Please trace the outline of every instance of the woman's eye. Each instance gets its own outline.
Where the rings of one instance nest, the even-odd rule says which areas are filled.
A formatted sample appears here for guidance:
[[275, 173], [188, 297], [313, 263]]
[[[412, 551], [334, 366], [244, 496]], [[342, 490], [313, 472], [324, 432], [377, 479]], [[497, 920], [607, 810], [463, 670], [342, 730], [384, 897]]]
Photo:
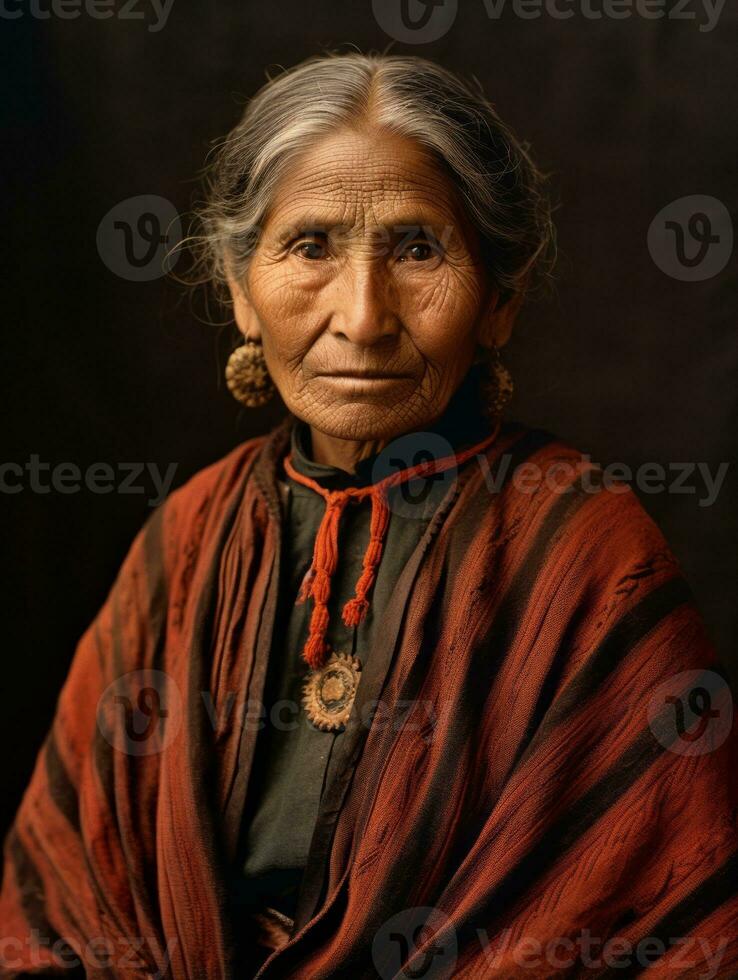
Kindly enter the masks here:
[[326, 258], [327, 251], [325, 243], [319, 240], [307, 240], [297, 244], [293, 250], [297, 254], [304, 258], [312, 260]]
[[409, 260], [415, 262], [423, 262], [436, 257], [437, 253], [435, 249], [427, 242], [416, 242], [405, 247], [401, 252], [399, 257], [400, 261]]

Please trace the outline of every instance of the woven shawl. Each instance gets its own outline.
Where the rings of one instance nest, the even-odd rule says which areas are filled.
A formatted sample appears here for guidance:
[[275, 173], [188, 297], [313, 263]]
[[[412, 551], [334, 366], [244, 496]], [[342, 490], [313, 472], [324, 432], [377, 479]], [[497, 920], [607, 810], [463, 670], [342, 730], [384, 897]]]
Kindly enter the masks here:
[[[605, 487], [597, 467], [548, 433], [507, 423], [494, 446], [459, 471], [400, 578], [357, 694], [336, 777], [323, 794], [291, 938], [260, 968], [259, 978], [638, 976], [661, 977], [738, 976], [737, 747], [730, 692], [676, 560], [629, 487]], [[79, 642], [29, 785], [5, 842], [0, 914], [0, 974], [58, 974], [78, 954], [88, 977], [231, 979], [234, 934], [223, 873], [233, 859], [253, 758], [279, 582], [280, 504], [277, 477], [293, 420], [289, 417], [268, 435], [247, 441], [169, 496], [138, 533], [102, 608]], [[152, 722], [153, 741], [132, 736], [143, 717]]]

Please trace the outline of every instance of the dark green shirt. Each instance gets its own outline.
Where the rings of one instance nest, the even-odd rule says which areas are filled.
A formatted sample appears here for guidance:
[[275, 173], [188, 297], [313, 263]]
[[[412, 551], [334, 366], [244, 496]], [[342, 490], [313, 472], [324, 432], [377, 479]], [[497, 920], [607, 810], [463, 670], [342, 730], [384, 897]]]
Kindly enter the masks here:
[[[316, 533], [325, 510], [325, 500], [313, 490], [287, 477], [280, 600], [265, 690], [266, 725], [259, 733], [244, 815], [239, 862], [242, 873], [234, 897], [238, 907], [270, 906], [293, 918], [297, 894], [323, 792], [333, 777], [337, 744], [343, 733], [318, 730], [308, 719], [302, 704], [302, 688], [310, 669], [300, 655], [308, 634], [313, 601], [295, 605], [301, 581], [311, 564]], [[396, 582], [454, 476], [442, 474], [389, 491], [390, 519], [366, 617], [357, 627], [345, 627], [340, 614], [344, 605], [354, 594], [369, 536], [372, 500], [350, 501], [342, 515], [339, 532], [339, 561], [332, 579], [326, 640], [334, 650], [356, 655], [365, 667], [373, 645], [381, 635], [383, 615]], [[293, 427], [291, 440], [292, 460], [296, 470], [331, 490], [371, 484], [392, 472], [473, 444], [489, 434], [489, 424], [470, 415], [463, 385], [441, 418], [429, 430], [400, 437], [389, 450], [359, 462], [355, 474], [312, 461], [310, 428], [298, 420]]]

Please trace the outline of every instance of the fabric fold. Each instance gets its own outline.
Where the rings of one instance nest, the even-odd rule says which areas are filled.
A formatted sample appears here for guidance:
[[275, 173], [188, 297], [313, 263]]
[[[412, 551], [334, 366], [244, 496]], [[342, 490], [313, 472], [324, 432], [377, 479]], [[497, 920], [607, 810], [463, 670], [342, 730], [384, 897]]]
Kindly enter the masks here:
[[[656, 527], [627, 486], [607, 486], [587, 458], [549, 434], [506, 423], [496, 441], [454, 480], [400, 578], [357, 694], [358, 715], [341, 748], [339, 775], [320, 807], [294, 932], [256, 971], [260, 980], [328, 976], [387, 977], [433, 967], [433, 977], [588, 976], [735, 976], [738, 971], [737, 738], [731, 692], [676, 560]], [[276, 612], [280, 540], [279, 468], [289, 443], [291, 420], [267, 436], [248, 441], [170, 495], [136, 537], [105, 603], [79, 642], [32, 777], [5, 842], [0, 909], [0, 976], [57, 975], [76, 957], [89, 978], [234, 978], [234, 922], [230, 921], [226, 877], [246, 800]]]

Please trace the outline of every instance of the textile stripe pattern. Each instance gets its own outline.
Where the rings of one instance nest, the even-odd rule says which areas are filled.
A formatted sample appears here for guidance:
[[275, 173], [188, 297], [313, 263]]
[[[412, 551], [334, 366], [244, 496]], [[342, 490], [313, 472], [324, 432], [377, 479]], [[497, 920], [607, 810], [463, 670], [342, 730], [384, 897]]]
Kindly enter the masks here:
[[[660, 533], [627, 487], [595, 489], [602, 476], [580, 453], [546, 433], [506, 424], [494, 444], [460, 472], [404, 569], [358, 691], [353, 719], [341, 740], [341, 770], [322, 800], [292, 935], [259, 969], [258, 978], [398, 977], [433, 960], [433, 977], [550, 976], [550, 961], [521, 968], [519, 946], [531, 939], [567, 961], [561, 976], [695, 977], [715, 965], [714, 977], [738, 974], [737, 744], [730, 693], [680, 570]], [[248, 708], [261, 700], [274, 620], [280, 549], [278, 474], [289, 435], [289, 420], [267, 436], [248, 441], [171, 495], [139, 532], [104, 605], [78, 644], [53, 720], [6, 844], [0, 907], [2, 976], [59, 971], [63, 956], [53, 938], [62, 937], [92, 977], [232, 978], [234, 941], [223, 871], [233, 859], [257, 734]], [[600, 943], [617, 936], [634, 946], [647, 938], [664, 942], [648, 966], [634, 958], [628, 970], [588, 965], [576, 944], [584, 929]], [[155, 688], [166, 711], [156, 727], [155, 750], [134, 749], [123, 708], [141, 704], [142, 685]], [[728, 725], [705, 752], [674, 719], [696, 688], [712, 692], [710, 723]], [[87, 944], [101, 936], [113, 955], [94, 962]], [[524, 462], [545, 478], [515, 479]], [[362, 709], [378, 705], [371, 726]], [[52, 941], [34, 944], [34, 930]]]

